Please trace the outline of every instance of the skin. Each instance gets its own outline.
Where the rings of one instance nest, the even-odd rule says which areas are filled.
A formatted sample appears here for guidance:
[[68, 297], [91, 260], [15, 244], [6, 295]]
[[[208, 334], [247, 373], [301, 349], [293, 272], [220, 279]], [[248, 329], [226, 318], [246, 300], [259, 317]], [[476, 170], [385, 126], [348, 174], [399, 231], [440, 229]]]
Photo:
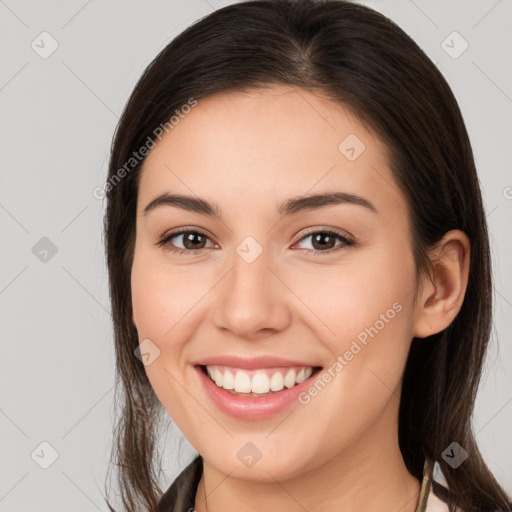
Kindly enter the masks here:
[[[202, 100], [149, 153], [142, 171], [137, 204], [136, 239], [132, 276], [133, 321], [142, 340], [149, 338], [161, 353], [145, 370], [157, 396], [179, 429], [204, 459], [204, 470], [194, 504], [197, 512], [339, 510], [381, 511], [384, 502], [387, 510], [415, 511], [420, 483], [407, 471], [398, 446], [398, 413], [401, 379], [412, 337], [427, 337], [449, 326], [462, 305], [469, 271], [469, 240], [458, 230], [447, 232], [435, 251], [437, 262], [434, 278], [416, 283], [406, 200], [394, 181], [383, 144], [342, 106], [305, 90], [284, 86], [273, 86], [267, 90], [218, 94]], [[370, 327], [397, 302], [403, 307], [306, 406], [296, 402], [283, 413], [262, 421], [239, 420], [222, 413], [204, 392], [191, 363], [209, 355], [233, 354], [248, 357], [267, 355], [291, 357], [328, 369], [366, 327]], [[371, 200], [379, 213], [354, 204], [332, 205], [279, 218], [277, 207], [291, 197], [343, 190]], [[193, 195], [217, 204], [222, 211], [222, 220], [166, 205], [143, 214], [144, 207], [163, 192]], [[175, 254], [155, 242], [180, 227], [200, 230], [209, 237], [198, 255]], [[308, 228], [331, 229], [352, 236], [358, 246], [344, 246], [340, 240], [323, 250], [305, 235]], [[236, 247], [248, 236], [252, 236], [264, 250], [250, 265], [236, 253]], [[350, 134], [356, 134], [366, 149], [352, 162], [337, 147]], [[250, 440], [263, 455], [251, 469], [238, 460], [237, 452]], [[167, 244], [186, 250], [180, 235]]]

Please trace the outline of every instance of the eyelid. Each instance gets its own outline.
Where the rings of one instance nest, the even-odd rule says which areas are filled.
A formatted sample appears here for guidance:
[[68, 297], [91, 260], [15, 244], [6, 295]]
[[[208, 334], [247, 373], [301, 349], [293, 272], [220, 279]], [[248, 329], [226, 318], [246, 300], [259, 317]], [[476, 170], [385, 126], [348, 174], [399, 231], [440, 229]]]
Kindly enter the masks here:
[[[189, 227], [185, 226], [165, 233], [155, 242], [155, 245], [161, 246], [165, 246], [171, 239], [183, 234], [188, 233], [196, 233], [201, 235], [211, 241], [214, 245], [218, 245], [213, 241], [211, 236], [205, 231], [200, 228], [193, 227]], [[175, 249], [193, 253], [203, 249], [193, 250], [183, 250], [179, 248]]]
[[188, 233], [192, 232], [200, 234], [210, 239], [212, 238], [209, 233], [200, 228], [190, 226], [185, 226], [183, 227], [177, 228], [174, 230], [170, 230], [159, 237], [159, 241], [156, 243], [158, 244], [165, 240], [179, 235], [184, 233]]
[[306, 228], [306, 231], [301, 234], [296, 240], [294, 244], [300, 241], [304, 238], [312, 234], [319, 233], [332, 233], [337, 235], [350, 241], [355, 242], [355, 238], [347, 232], [336, 228], [325, 226], [315, 226], [311, 228]]
[[353, 236], [344, 231], [342, 231], [336, 228], [317, 226], [309, 229], [304, 233], [293, 243], [292, 247], [312, 235], [319, 233], [324, 233], [331, 234], [341, 240], [341, 243], [330, 249], [321, 251], [322, 250], [308, 249], [297, 249], [316, 255], [326, 255], [334, 253], [343, 248], [356, 247], [358, 244]]
[[[322, 254], [329, 254], [337, 251], [341, 247], [355, 247], [357, 243], [354, 237], [346, 232], [335, 228], [324, 226], [313, 226], [301, 234], [292, 245], [292, 247], [309, 236], [319, 233], [325, 233], [334, 235], [340, 239], [342, 243], [328, 250], [323, 251], [312, 249], [300, 249], [309, 253]], [[185, 226], [165, 234], [156, 242], [156, 245], [165, 247], [172, 239], [185, 233], [196, 233], [205, 237], [212, 242], [218, 248], [218, 244], [213, 241], [209, 234], [200, 228]], [[207, 248], [193, 249], [182, 249], [174, 246], [167, 248], [168, 251], [183, 254], [195, 255]]]

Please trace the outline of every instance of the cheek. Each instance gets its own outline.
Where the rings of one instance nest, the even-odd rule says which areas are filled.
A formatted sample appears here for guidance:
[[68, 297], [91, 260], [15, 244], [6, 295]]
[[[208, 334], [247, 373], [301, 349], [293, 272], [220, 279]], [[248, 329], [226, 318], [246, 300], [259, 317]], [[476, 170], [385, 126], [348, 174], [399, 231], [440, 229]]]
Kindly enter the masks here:
[[330, 385], [336, 395], [335, 403], [346, 405], [339, 410], [357, 410], [364, 405], [363, 415], [371, 414], [387, 401], [399, 383], [406, 361], [412, 335], [411, 325], [414, 276], [414, 264], [406, 253], [399, 255], [393, 250], [372, 251], [370, 258], [358, 258], [337, 268], [336, 272], [313, 269], [310, 274], [302, 273], [300, 281], [300, 291], [308, 306], [315, 314], [314, 323], [318, 338], [328, 349], [331, 355], [331, 374], [335, 375]]
[[179, 332], [183, 335], [182, 329], [187, 325], [187, 314], [199, 299], [202, 293], [199, 277], [184, 266], [173, 266], [166, 264], [165, 259], [142, 249], [138, 252], [136, 248], [131, 276], [131, 289], [134, 319], [140, 338], [150, 338], [162, 343], [166, 340], [177, 340], [182, 338], [175, 333]]
[[316, 328], [320, 339], [329, 344], [332, 351], [338, 353], [348, 349], [347, 343], [359, 336], [362, 342], [371, 335], [368, 330], [375, 335], [374, 326], [379, 333], [389, 332], [395, 329], [400, 330], [399, 324], [408, 315], [403, 308], [412, 301], [412, 292], [414, 284], [414, 266], [407, 254], [399, 256], [390, 246], [385, 246], [364, 252], [354, 253], [336, 265], [312, 265], [308, 267], [281, 269], [285, 281], [294, 283], [294, 291], [307, 307], [300, 308], [304, 311], [303, 319], [310, 316], [315, 324], [321, 323], [323, 327]]
[[194, 302], [194, 287], [184, 287], [183, 281], [187, 280], [180, 271], [170, 275], [168, 270], [146, 252], [136, 249], [131, 274], [131, 289], [134, 318], [140, 343], [148, 339], [155, 345], [150, 345], [153, 354], [158, 354], [144, 369], [152, 387], [161, 404], [168, 414], [178, 426], [188, 432], [194, 420], [188, 394], [183, 393], [183, 377], [182, 372], [183, 350], [192, 332], [186, 316]]
[[411, 292], [411, 285], [414, 281], [414, 268], [404, 263], [400, 265], [389, 265], [387, 274], [380, 275], [380, 280], [375, 280], [372, 286], [352, 295], [352, 313], [351, 330], [340, 349], [345, 349], [344, 359], [348, 361], [343, 377], [350, 388], [356, 410], [358, 403], [367, 410], [361, 414], [370, 414], [370, 410], [378, 411], [380, 406], [389, 400], [399, 399], [400, 391], [400, 384], [409, 351], [412, 335], [413, 296]]
[[[322, 447], [326, 459], [330, 451], [350, 446], [352, 440], [357, 439], [387, 411], [395, 411], [399, 403], [401, 377], [405, 366], [411, 338], [409, 318], [412, 312], [410, 303], [406, 302], [403, 291], [394, 287], [379, 292], [354, 294], [338, 299], [337, 316], [332, 316], [329, 323], [336, 334], [321, 337], [332, 356], [331, 364], [324, 370], [326, 384], [310, 387], [308, 396], [302, 397], [309, 411], [316, 411], [307, 418], [304, 427], [313, 431], [320, 429], [333, 439]], [[322, 415], [324, 420], [320, 428], [314, 419]], [[386, 417], [390, 422], [394, 421], [386, 412]]]

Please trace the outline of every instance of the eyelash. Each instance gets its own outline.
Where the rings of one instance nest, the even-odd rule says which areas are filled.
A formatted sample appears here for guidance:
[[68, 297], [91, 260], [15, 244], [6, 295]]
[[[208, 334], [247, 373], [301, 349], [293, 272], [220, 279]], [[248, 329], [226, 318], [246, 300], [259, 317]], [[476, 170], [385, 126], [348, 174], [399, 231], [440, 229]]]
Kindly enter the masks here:
[[[327, 251], [322, 251], [311, 249], [301, 249], [310, 253], [314, 253], [315, 255], [328, 254], [335, 252], [344, 247], [354, 247], [358, 245], [353, 238], [330, 229], [317, 229], [308, 232], [301, 237], [296, 243], [298, 243], [311, 236], [317, 234], [326, 234], [338, 238], [343, 243]], [[155, 244], [161, 247], [165, 247], [169, 251], [181, 255], [195, 255], [206, 248], [198, 249], [183, 249], [175, 247], [171, 245], [166, 246], [171, 240], [181, 234], [188, 233], [198, 234], [208, 238], [208, 236], [200, 230], [183, 228], [166, 235]]]

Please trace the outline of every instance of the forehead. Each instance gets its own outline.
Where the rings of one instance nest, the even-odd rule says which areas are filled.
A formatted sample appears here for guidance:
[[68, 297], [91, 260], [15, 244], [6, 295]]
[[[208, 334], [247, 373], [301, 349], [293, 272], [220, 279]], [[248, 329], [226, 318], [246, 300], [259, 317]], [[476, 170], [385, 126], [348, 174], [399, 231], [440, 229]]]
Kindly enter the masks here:
[[377, 136], [369, 132], [357, 118], [345, 106], [302, 89], [286, 86], [274, 86], [265, 89], [221, 93], [199, 100], [196, 106], [186, 111], [149, 153], [144, 163], [139, 188], [139, 211], [155, 196], [165, 192], [189, 194], [209, 198], [229, 210], [229, 205], [258, 204], [262, 208], [280, 204], [288, 198], [315, 192], [341, 191], [367, 196], [380, 210], [390, 206], [405, 206], [405, 202], [388, 166], [387, 149]]

